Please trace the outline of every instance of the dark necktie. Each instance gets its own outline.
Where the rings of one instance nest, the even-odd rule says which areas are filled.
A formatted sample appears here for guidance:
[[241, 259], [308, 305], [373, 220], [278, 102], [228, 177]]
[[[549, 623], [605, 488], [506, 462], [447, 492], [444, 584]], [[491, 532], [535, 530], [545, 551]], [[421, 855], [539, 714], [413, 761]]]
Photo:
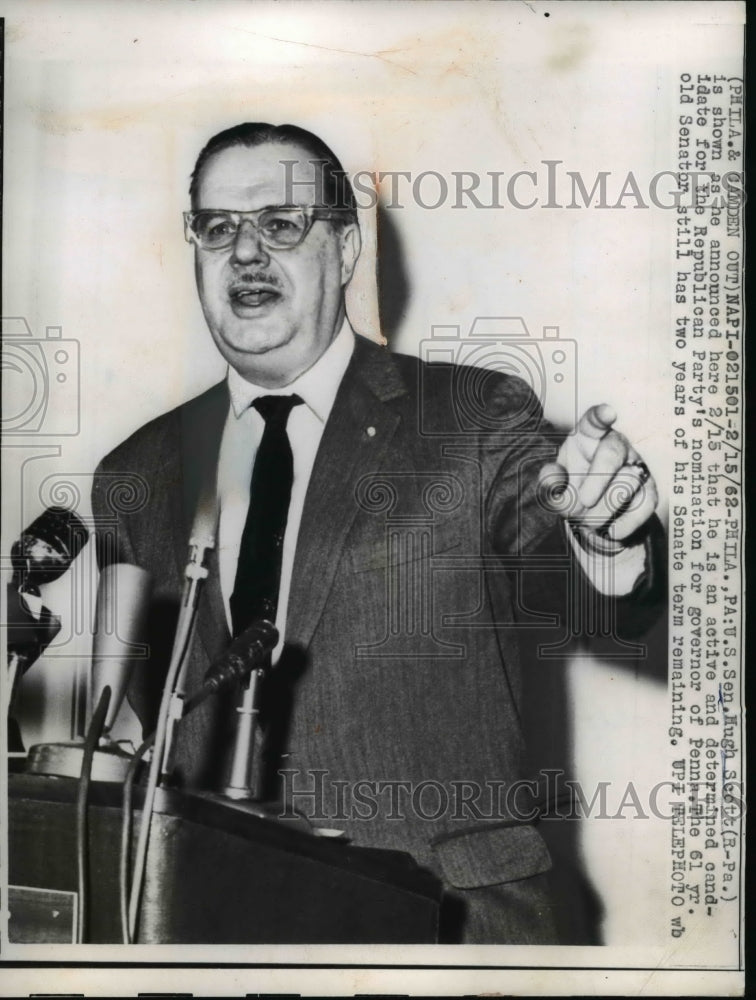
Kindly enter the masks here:
[[280, 585], [282, 552], [293, 478], [293, 457], [286, 429], [291, 408], [303, 402], [298, 395], [258, 397], [252, 404], [265, 419], [265, 427], [255, 459], [251, 481], [249, 506], [242, 536], [233, 593], [230, 600], [233, 634], [237, 636], [256, 620], [262, 618], [275, 621]]

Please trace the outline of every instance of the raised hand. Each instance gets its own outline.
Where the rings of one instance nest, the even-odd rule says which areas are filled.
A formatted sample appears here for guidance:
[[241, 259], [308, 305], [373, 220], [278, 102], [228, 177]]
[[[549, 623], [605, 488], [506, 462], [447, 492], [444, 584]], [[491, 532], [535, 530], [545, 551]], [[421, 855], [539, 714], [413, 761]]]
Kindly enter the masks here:
[[[659, 500], [654, 478], [636, 450], [624, 436], [612, 427], [618, 415], [609, 404], [600, 404], [587, 409], [574, 430], [562, 444], [555, 463], [549, 463], [542, 468], [539, 481], [543, 502], [551, 509], [557, 511], [585, 534], [596, 535], [611, 542], [621, 543], [643, 526], [653, 513]], [[608, 547], [600, 542], [596, 547], [602, 552]], [[608, 549], [620, 547], [609, 544]]]

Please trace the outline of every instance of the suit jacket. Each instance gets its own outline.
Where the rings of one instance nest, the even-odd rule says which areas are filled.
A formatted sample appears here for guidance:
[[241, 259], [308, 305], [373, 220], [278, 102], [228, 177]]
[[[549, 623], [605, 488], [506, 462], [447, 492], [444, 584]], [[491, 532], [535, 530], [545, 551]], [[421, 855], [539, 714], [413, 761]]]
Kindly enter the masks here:
[[[484, 370], [425, 364], [359, 339], [324, 432], [307, 493], [295, 558], [284, 651], [265, 691], [267, 792], [282, 793], [322, 825], [344, 829], [356, 844], [408, 851], [459, 890], [516, 884], [516, 895], [551, 864], [538, 831], [518, 813], [504, 791], [520, 778], [522, 751], [518, 639], [532, 626], [551, 622], [557, 642], [567, 627], [558, 610], [533, 607], [532, 596], [570, 579], [568, 548], [554, 516], [537, 501], [537, 469], [555, 456], [560, 440], [543, 420], [537, 400], [521, 380]], [[228, 405], [225, 382], [141, 428], [100, 463], [92, 496], [102, 561], [121, 559], [147, 568], [154, 580], [152, 657], [134, 677], [131, 696], [149, 732], [153, 727], [187, 556], [188, 539], [200, 484], [213, 474]], [[182, 721], [176, 749], [179, 778], [191, 787], [220, 785], [233, 734], [233, 697], [208, 703]], [[210, 573], [200, 604], [188, 678], [191, 691], [229, 640], [215, 560], [211, 553]]]

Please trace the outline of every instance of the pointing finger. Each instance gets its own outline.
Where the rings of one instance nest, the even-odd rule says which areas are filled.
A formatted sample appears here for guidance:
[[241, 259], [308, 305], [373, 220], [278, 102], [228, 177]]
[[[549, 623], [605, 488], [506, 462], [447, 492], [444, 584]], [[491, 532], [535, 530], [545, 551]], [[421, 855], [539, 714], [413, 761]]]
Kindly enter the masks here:
[[579, 422], [576, 429], [578, 433], [597, 440], [605, 435], [617, 418], [616, 410], [608, 404], [602, 403], [591, 407], [584, 413]]
[[588, 471], [580, 487], [579, 496], [583, 505], [588, 508], [594, 507], [606, 492], [613, 478], [621, 469], [627, 458], [629, 450], [627, 442], [623, 436], [614, 431], [610, 431], [598, 442]]
[[609, 431], [617, 416], [616, 411], [609, 404], [599, 404], [587, 409], [576, 425], [574, 434], [567, 439], [573, 442], [571, 447], [579, 453], [586, 462], [590, 463], [599, 442]]

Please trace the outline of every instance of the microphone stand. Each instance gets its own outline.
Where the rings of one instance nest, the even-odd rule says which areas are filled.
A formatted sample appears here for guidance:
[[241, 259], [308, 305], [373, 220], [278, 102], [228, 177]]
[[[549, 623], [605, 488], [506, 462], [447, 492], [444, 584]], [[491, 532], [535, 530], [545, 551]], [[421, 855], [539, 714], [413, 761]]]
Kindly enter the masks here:
[[259, 712], [259, 693], [262, 681], [270, 665], [270, 655], [265, 666], [253, 671], [250, 676], [248, 685], [243, 690], [241, 704], [237, 707], [238, 719], [233, 754], [228, 783], [223, 787], [222, 794], [233, 800], [249, 800], [255, 798], [254, 753], [254, 740]]
[[207, 551], [214, 548], [218, 513], [213, 482], [213, 491], [204, 493], [200, 498], [190, 540], [189, 560], [185, 572], [185, 582], [176, 633], [160, 706], [153, 750], [145, 795], [130, 898], [128, 918], [130, 940], [134, 941], [144, 876], [149, 835], [156, 791], [169, 759], [175, 725], [183, 713], [183, 666], [193, 632], [202, 581], [209, 575], [204, 563]]

